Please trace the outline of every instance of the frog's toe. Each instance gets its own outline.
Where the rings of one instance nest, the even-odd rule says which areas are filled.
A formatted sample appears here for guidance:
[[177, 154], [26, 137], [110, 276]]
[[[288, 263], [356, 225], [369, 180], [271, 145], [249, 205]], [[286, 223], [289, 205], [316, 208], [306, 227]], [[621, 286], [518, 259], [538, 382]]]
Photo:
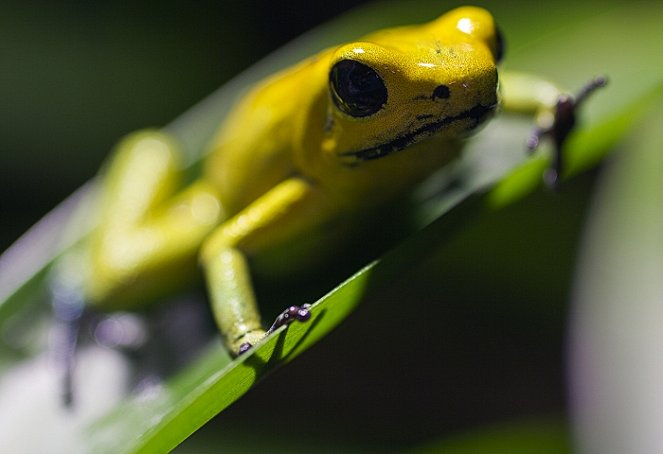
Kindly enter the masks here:
[[236, 354], [238, 356], [243, 354], [250, 350], [253, 346], [264, 338], [266, 334], [264, 330], [260, 329], [256, 329], [248, 332], [236, 339], [231, 348]]
[[305, 304], [301, 306], [294, 305], [289, 307], [278, 316], [270, 328], [267, 333], [270, 334], [282, 326], [288, 325], [294, 321], [306, 322], [310, 319], [311, 315], [310, 309], [311, 305], [309, 304]]
[[282, 326], [288, 325], [295, 321], [306, 322], [311, 318], [310, 304], [305, 304], [301, 306], [294, 305], [289, 307], [280, 314], [266, 333], [261, 330], [256, 330], [248, 332], [236, 340], [234, 350], [238, 356], [249, 351], [253, 346], [267, 335], [272, 333]]

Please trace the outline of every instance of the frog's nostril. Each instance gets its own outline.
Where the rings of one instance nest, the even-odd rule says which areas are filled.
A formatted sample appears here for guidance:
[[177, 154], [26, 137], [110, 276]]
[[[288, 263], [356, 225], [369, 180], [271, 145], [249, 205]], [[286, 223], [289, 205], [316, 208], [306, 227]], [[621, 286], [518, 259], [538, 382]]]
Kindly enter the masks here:
[[450, 90], [448, 86], [444, 85], [438, 85], [434, 90], [432, 94], [432, 98], [433, 100], [438, 99], [448, 99], [450, 96]]

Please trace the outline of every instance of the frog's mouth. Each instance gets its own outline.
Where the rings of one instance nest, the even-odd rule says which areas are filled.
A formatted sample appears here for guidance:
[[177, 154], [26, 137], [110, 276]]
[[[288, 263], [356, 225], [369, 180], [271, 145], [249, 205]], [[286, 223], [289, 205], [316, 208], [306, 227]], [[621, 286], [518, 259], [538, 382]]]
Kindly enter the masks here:
[[446, 117], [441, 119], [424, 125], [410, 132], [400, 135], [388, 142], [367, 148], [340, 153], [341, 158], [348, 159], [347, 164], [350, 165], [355, 164], [359, 161], [365, 161], [372, 160], [384, 157], [398, 151], [402, 150], [424, 138], [432, 136], [445, 127], [455, 122], [465, 120], [473, 120], [468, 130], [474, 129], [486, 119], [489, 115], [495, 111], [497, 104], [494, 104], [486, 106], [479, 104], [454, 116]]

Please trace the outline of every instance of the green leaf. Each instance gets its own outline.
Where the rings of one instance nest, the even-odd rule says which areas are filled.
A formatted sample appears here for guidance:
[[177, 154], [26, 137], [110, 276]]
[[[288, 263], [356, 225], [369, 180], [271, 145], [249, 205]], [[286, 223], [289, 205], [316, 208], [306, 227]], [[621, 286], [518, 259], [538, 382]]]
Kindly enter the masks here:
[[[89, 429], [90, 441], [89, 452], [166, 452], [178, 445], [182, 440], [248, 391], [256, 381], [280, 364], [286, 363], [308, 348], [326, 334], [351, 312], [361, 299], [365, 287], [371, 274], [368, 267], [349, 279], [316, 305], [312, 319], [307, 324], [295, 324], [270, 337], [249, 353], [231, 362], [226, 352], [216, 342], [201, 359], [161, 390], [139, 403], [130, 401], [119, 408], [108, 418], [97, 423]], [[128, 433], [135, 433], [141, 436], [125, 439]]]

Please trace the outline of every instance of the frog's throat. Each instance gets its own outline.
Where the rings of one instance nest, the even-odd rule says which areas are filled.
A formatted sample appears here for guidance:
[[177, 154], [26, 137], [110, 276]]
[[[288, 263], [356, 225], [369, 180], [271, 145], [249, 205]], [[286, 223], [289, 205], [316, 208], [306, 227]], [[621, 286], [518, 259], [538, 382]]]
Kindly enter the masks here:
[[445, 127], [455, 122], [468, 119], [473, 121], [468, 130], [474, 129], [486, 119], [488, 115], [495, 111], [497, 104], [485, 106], [481, 104], [477, 105], [454, 116], [445, 117], [439, 120], [424, 125], [412, 131], [400, 135], [388, 142], [367, 148], [353, 151], [344, 152], [339, 154], [343, 159], [344, 163], [351, 166], [357, 164], [358, 161], [366, 161], [381, 158], [398, 151], [402, 150], [426, 137], [430, 137]]

